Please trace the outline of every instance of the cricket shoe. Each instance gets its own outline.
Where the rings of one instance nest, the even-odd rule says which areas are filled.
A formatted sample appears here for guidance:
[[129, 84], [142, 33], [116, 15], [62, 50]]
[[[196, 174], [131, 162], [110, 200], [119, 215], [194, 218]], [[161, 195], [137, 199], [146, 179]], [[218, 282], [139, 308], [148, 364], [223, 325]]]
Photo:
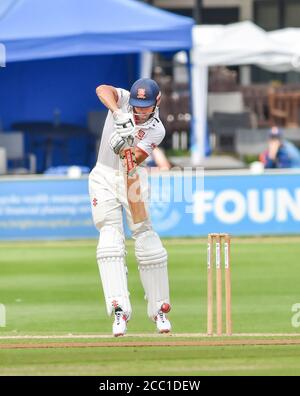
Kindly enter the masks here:
[[160, 311], [159, 311], [155, 318], [155, 320], [158, 332], [162, 334], [163, 333], [169, 333], [171, 330], [171, 324], [169, 320], [167, 318], [164, 312]]
[[121, 308], [117, 308], [115, 311], [115, 317], [112, 329], [113, 334], [115, 337], [122, 336], [126, 334], [127, 326], [127, 317]]

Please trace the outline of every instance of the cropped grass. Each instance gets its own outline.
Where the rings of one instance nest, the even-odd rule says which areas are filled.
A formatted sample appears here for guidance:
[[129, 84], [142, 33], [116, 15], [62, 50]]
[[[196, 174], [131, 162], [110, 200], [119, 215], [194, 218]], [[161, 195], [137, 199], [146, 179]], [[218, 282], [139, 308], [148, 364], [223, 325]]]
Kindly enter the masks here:
[[[68, 241], [60, 242], [0, 243], [0, 303], [6, 306], [7, 326], [0, 328], [0, 336], [10, 335], [111, 334], [111, 320], [106, 314], [102, 290], [95, 255], [96, 241]], [[0, 375], [111, 375], [164, 375], [281, 375], [300, 375], [300, 347], [296, 345], [280, 346], [184, 347], [118, 348], [116, 343], [116, 348], [87, 348], [36, 350], [0, 350]], [[299, 263], [300, 251], [300, 237], [271, 238], [233, 238], [231, 251], [232, 279], [232, 308], [234, 333], [300, 333], [300, 328], [292, 321], [294, 304], [300, 303], [299, 287], [300, 269]], [[164, 243], [169, 255], [169, 270], [172, 310], [169, 315], [174, 333], [206, 333], [206, 241], [202, 239], [167, 239]], [[128, 333], [156, 333], [155, 324], [147, 318], [144, 296], [134, 255], [134, 244], [127, 241], [127, 258], [130, 296], [134, 313], [128, 325]]]

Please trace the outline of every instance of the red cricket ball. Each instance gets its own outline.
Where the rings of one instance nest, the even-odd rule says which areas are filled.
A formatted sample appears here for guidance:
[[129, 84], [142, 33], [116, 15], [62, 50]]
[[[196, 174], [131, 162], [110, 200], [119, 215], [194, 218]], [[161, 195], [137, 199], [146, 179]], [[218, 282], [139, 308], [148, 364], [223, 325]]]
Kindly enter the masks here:
[[171, 308], [170, 304], [166, 303], [163, 303], [161, 307], [161, 311], [164, 313], [168, 313], [171, 309]]

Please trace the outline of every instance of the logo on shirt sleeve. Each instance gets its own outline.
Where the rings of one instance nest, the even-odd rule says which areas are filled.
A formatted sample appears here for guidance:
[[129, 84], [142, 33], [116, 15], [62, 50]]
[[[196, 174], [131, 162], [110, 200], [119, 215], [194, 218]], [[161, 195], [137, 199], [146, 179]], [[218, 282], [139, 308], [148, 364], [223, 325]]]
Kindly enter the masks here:
[[151, 146], [152, 150], [153, 150], [158, 146], [154, 143], [152, 143]]
[[145, 134], [146, 133], [142, 130], [139, 130], [137, 134], [136, 133], [136, 137], [140, 140], [142, 140], [144, 138]]

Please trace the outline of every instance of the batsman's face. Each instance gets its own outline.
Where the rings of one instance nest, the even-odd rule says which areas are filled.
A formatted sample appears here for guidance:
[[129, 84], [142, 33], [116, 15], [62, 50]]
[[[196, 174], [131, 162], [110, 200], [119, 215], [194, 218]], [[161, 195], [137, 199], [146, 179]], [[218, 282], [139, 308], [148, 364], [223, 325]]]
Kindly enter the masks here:
[[138, 107], [134, 107], [133, 110], [135, 120], [136, 124], [142, 124], [146, 122], [152, 116], [155, 109], [154, 105], [149, 107], [142, 107], [144, 108]]

